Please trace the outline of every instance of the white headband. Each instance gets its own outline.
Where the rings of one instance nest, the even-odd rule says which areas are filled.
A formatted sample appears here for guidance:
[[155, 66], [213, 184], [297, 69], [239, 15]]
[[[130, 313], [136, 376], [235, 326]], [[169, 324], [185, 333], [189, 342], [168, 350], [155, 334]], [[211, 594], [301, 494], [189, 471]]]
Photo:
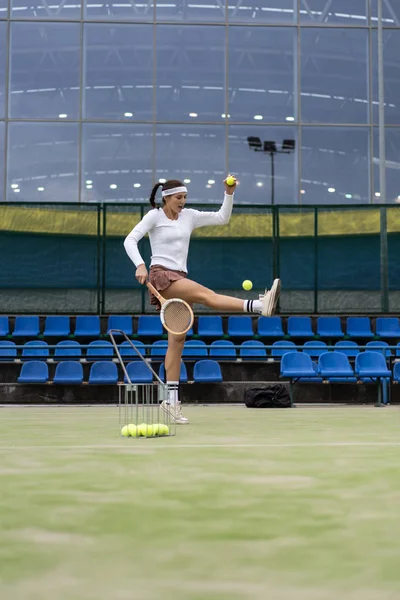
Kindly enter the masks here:
[[180, 186], [182, 187], [177, 187], [170, 189], [162, 191], [162, 197], [168, 196], [170, 195], [174, 195], [178, 193], [187, 193], [187, 188], [184, 186]]

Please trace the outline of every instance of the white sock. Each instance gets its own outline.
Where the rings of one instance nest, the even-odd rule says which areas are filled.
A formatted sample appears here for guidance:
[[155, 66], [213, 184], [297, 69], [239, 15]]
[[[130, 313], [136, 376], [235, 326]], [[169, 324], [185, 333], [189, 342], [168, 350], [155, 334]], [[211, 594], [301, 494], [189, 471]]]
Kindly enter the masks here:
[[177, 381], [167, 381], [168, 389], [168, 403], [172, 405], [176, 405], [178, 401], [178, 390], [179, 382]]
[[262, 304], [261, 300], [245, 300], [243, 306], [243, 311], [249, 313], [261, 313], [262, 311]]

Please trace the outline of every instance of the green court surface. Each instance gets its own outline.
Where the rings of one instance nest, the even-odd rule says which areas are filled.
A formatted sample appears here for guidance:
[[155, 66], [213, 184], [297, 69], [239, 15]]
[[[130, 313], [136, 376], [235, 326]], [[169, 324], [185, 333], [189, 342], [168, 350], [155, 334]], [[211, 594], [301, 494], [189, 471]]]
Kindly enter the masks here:
[[0, 600], [229, 600], [399, 600], [400, 592], [400, 408], [303, 407], [291, 410], [253, 411], [237, 406], [187, 407], [191, 425], [179, 427], [175, 439], [120, 439], [116, 407], [4, 407], [0, 409]]

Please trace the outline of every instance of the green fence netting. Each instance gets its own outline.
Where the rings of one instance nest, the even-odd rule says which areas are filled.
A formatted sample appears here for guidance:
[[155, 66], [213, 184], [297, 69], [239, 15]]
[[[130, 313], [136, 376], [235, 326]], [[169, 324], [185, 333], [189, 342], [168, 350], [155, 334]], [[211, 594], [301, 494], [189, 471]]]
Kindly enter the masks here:
[[[330, 313], [395, 312], [400, 310], [400, 206], [268, 207], [236, 205], [228, 226], [201, 228], [193, 233], [188, 262], [189, 276], [202, 284], [220, 292], [241, 297], [247, 296], [240, 284], [245, 279], [253, 280], [252, 296], [262, 292], [274, 277], [280, 276], [283, 286], [280, 307], [281, 313]], [[1, 312], [14, 313], [129, 313], [153, 310], [148, 303], [147, 294], [134, 278], [134, 267], [124, 252], [123, 239], [147, 211], [149, 206], [108, 204], [13, 204], [0, 204], [0, 292]], [[141, 241], [141, 251], [148, 264], [151, 256], [148, 238]], [[208, 205], [195, 207], [206, 210], [219, 209]], [[387, 252], [382, 254], [382, 239], [386, 242]], [[387, 290], [381, 286], [387, 274]], [[382, 210], [387, 218], [382, 220]]]

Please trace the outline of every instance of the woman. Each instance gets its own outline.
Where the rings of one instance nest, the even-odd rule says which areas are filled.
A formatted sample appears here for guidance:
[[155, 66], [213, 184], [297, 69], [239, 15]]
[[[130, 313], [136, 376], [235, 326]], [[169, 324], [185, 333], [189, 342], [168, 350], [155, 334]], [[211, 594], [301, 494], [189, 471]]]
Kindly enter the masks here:
[[[219, 211], [209, 212], [185, 208], [187, 197], [187, 190], [184, 184], [177, 180], [169, 180], [164, 183], [159, 183], [154, 186], [150, 198], [152, 208], [134, 228], [124, 241], [125, 250], [136, 267], [136, 278], [143, 285], [148, 279], [152, 284], [166, 299], [179, 298], [191, 304], [198, 303], [219, 311], [232, 311], [262, 314], [269, 317], [273, 314], [279, 296], [280, 281], [276, 278], [270, 291], [266, 291], [258, 300], [244, 300], [219, 294], [187, 278], [187, 258], [191, 233], [196, 228], [206, 226], [227, 225], [232, 214], [233, 195], [237, 184], [229, 185], [224, 181], [225, 188], [224, 201]], [[178, 398], [178, 389], [182, 352], [186, 335], [179, 336], [168, 334], [168, 348], [165, 359], [166, 381], [168, 385], [168, 402], [163, 402], [161, 406], [177, 423], [184, 424], [188, 423], [188, 419], [183, 416]], [[148, 232], [152, 253], [150, 271], [149, 274], [138, 249], [138, 243]], [[161, 186], [162, 207], [156, 208], [156, 193]], [[160, 309], [157, 299], [151, 293], [149, 301]]]

